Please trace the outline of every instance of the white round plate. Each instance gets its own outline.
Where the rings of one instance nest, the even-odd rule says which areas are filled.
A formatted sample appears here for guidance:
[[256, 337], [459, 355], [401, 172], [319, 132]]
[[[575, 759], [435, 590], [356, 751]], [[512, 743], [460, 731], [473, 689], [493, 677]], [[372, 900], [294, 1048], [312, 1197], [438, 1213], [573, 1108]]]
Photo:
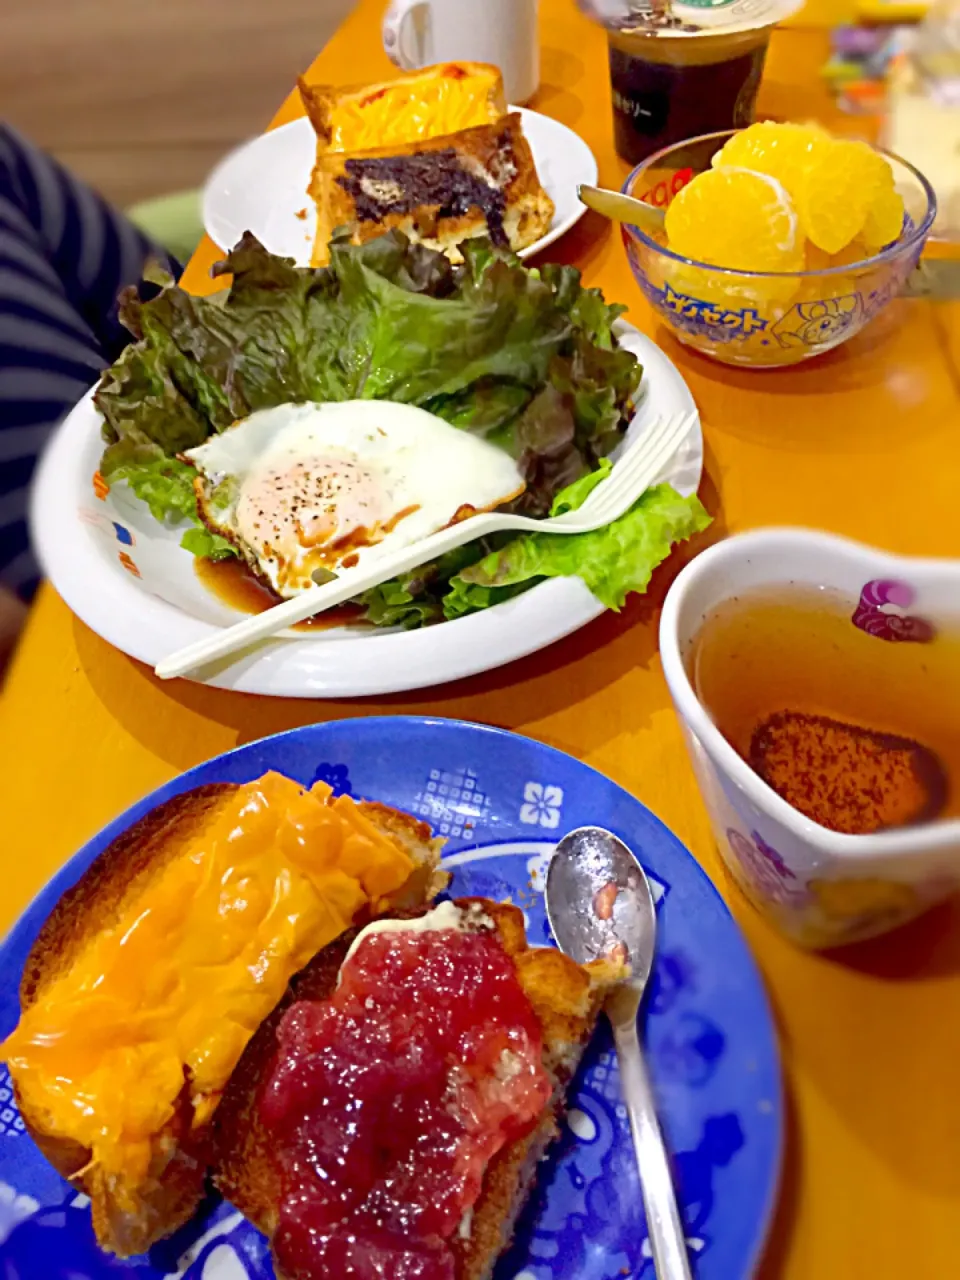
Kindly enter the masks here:
[[[292, 258], [301, 266], [309, 265], [316, 232], [316, 209], [307, 191], [316, 153], [316, 135], [308, 119], [304, 117], [261, 135], [228, 155], [213, 172], [204, 187], [202, 207], [205, 230], [218, 246], [227, 250], [237, 243], [245, 231], [251, 231], [271, 252]], [[597, 161], [584, 141], [567, 126], [530, 109], [512, 108], [521, 114], [524, 133], [530, 144], [541, 183], [557, 207], [548, 233], [519, 254], [522, 259], [542, 250], [571, 228], [586, 211], [577, 194], [579, 184], [595, 185], [598, 177]]]
[[[34, 489], [31, 516], [33, 535], [45, 572], [64, 601], [90, 628], [121, 650], [153, 667], [160, 659], [243, 617], [210, 593], [195, 575], [194, 557], [179, 547], [182, 529], [162, 526], [122, 483], [100, 497], [93, 480], [102, 453], [101, 422], [90, 392], [63, 422], [42, 459]], [[294, 697], [372, 696], [437, 685], [496, 667], [533, 652], [573, 632], [605, 611], [580, 578], [558, 578], [541, 583], [507, 602], [465, 617], [414, 631], [337, 628], [267, 642], [205, 675], [205, 684], [250, 693]], [[639, 406], [625, 439], [634, 441], [658, 415], [697, 411], [690, 392], [674, 365], [650, 339], [622, 321], [618, 326], [621, 343], [636, 354], [645, 369]], [[699, 422], [695, 417], [690, 433], [660, 477], [685, 495], [696, 491], [702, 469], [703, 445]]]

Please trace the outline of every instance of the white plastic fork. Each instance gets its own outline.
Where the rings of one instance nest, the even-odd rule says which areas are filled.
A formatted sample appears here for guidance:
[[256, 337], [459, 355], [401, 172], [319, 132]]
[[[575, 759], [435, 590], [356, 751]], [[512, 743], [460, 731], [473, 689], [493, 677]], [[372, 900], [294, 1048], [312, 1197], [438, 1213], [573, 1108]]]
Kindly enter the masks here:
[[379, 584], [466, 543], [495, 532], [516, 531], [572, 535], [594, 531], [622, 516], [660, 474], [693, 424], [696, 414], [688, 413], [656, 418], [635, 443], [627, 448], [606, 478], [596, 486], [580, 508], [556, 517], [540, 519], [495, 512], [477, 514], [393, 552], [388, 551], [362, 567], [340, 571], [336, 578], [173, 653], [156, 665], [155, 672], [162, 680], [179, 677], [277, 634], [288, 627], [342, 603]]

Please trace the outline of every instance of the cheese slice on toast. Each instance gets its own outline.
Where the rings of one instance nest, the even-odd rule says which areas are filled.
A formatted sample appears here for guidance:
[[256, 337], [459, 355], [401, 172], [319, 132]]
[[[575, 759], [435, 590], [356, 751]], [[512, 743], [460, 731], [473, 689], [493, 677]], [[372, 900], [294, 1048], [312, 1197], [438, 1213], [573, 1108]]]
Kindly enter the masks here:
[[440, 846], [424, 823], [386, 806], [333, 797], [324, 783], [307, 790], [280, 774], [268, 774], [254, 783], [204, 786], [166, 801], [117, 838], [58, 902], [30, 951], [21, 983], [21, 1022], [2, 1047], [26, 1127], [54, 1167], [91, 1198], [94, 1229], [103, 1249], [124, 1256], [139, 1254], [186, 1222], [201, 1199], [211, 1157], [212, 1121], [233, 1069], [297, 971], [353, 922], [429, 901], [446, 879], [437, 871]]

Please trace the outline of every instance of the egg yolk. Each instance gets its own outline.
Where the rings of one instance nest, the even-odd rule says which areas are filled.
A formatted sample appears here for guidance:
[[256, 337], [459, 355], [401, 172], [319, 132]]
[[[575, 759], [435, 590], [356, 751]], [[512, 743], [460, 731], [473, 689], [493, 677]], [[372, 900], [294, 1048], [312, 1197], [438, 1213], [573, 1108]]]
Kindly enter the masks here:
[[362, 525], [371, 527], [385, 518], [391, 507], [380, 476], [355, 459], [346, 457], [310, 457], [298, 460], [283, 468], [273, 467], [253, 472], [243, 483], [237, 505], [237, 527], [247, 544], [259, 548], [313, 548], [331, 540], [337, 535]]
[[172, 862], [128, 901], [114, 925], [101, 930], [70, 967], [22, 1017], [18, 1027], [1, 1048], [25, 1108], [43, 1117], [47, 1133], [79, 1142], [105, 1170], [135, 1179], [146, 1175], [154, 1139], [173, 1117], [186, 1089], [195, 1128], [210, 1119], [221, 1092], [254, 1032], [283, 996], [289, 978], [352, 923], [359, 910], [402, 887], [414, 866], [399, 844], [380, 832], [349, 797], [334, 798], [322, 782], [307, 792], [287, 777], [271, 773], [236, 789]]
[[379, 543], [404, 518], [420, 508], [415, 503], [399, 510], [381, 472], [351, 457], [331, 456], [301, 458], [282, 468], [274, 467], [252, 472], [242, 485], [237, 504], [237, 530], [247, 546], [252, 548], [260, 561], [275, 564], [278, 582], [281, 587], [309, 587], [314, 569], [332, 569], [348, 560], [352, 551]]

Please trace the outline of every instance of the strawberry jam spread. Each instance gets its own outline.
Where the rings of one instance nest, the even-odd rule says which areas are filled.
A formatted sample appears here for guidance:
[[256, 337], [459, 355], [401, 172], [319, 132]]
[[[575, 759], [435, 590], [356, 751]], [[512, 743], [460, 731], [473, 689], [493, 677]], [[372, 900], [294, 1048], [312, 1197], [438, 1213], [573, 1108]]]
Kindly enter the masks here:
[[291, 1280], [455, 1280], [454, 1240], [466, 1232], [488, 1162], [503, 1145], [530, 1129], [551, 1096], [551, 1084], [542, 1064], [540, 1026], [492, 921], [447, 903], [421, 920], [373, 926], [360, 937], [341, 968], [339, 984], [328, 1001], [295, 1003], [285, 1014], [278, 1033], [279, 1051], [260, 1103], [281, 1173], [282, 1197], [274, 1247], [280, 1270]]

